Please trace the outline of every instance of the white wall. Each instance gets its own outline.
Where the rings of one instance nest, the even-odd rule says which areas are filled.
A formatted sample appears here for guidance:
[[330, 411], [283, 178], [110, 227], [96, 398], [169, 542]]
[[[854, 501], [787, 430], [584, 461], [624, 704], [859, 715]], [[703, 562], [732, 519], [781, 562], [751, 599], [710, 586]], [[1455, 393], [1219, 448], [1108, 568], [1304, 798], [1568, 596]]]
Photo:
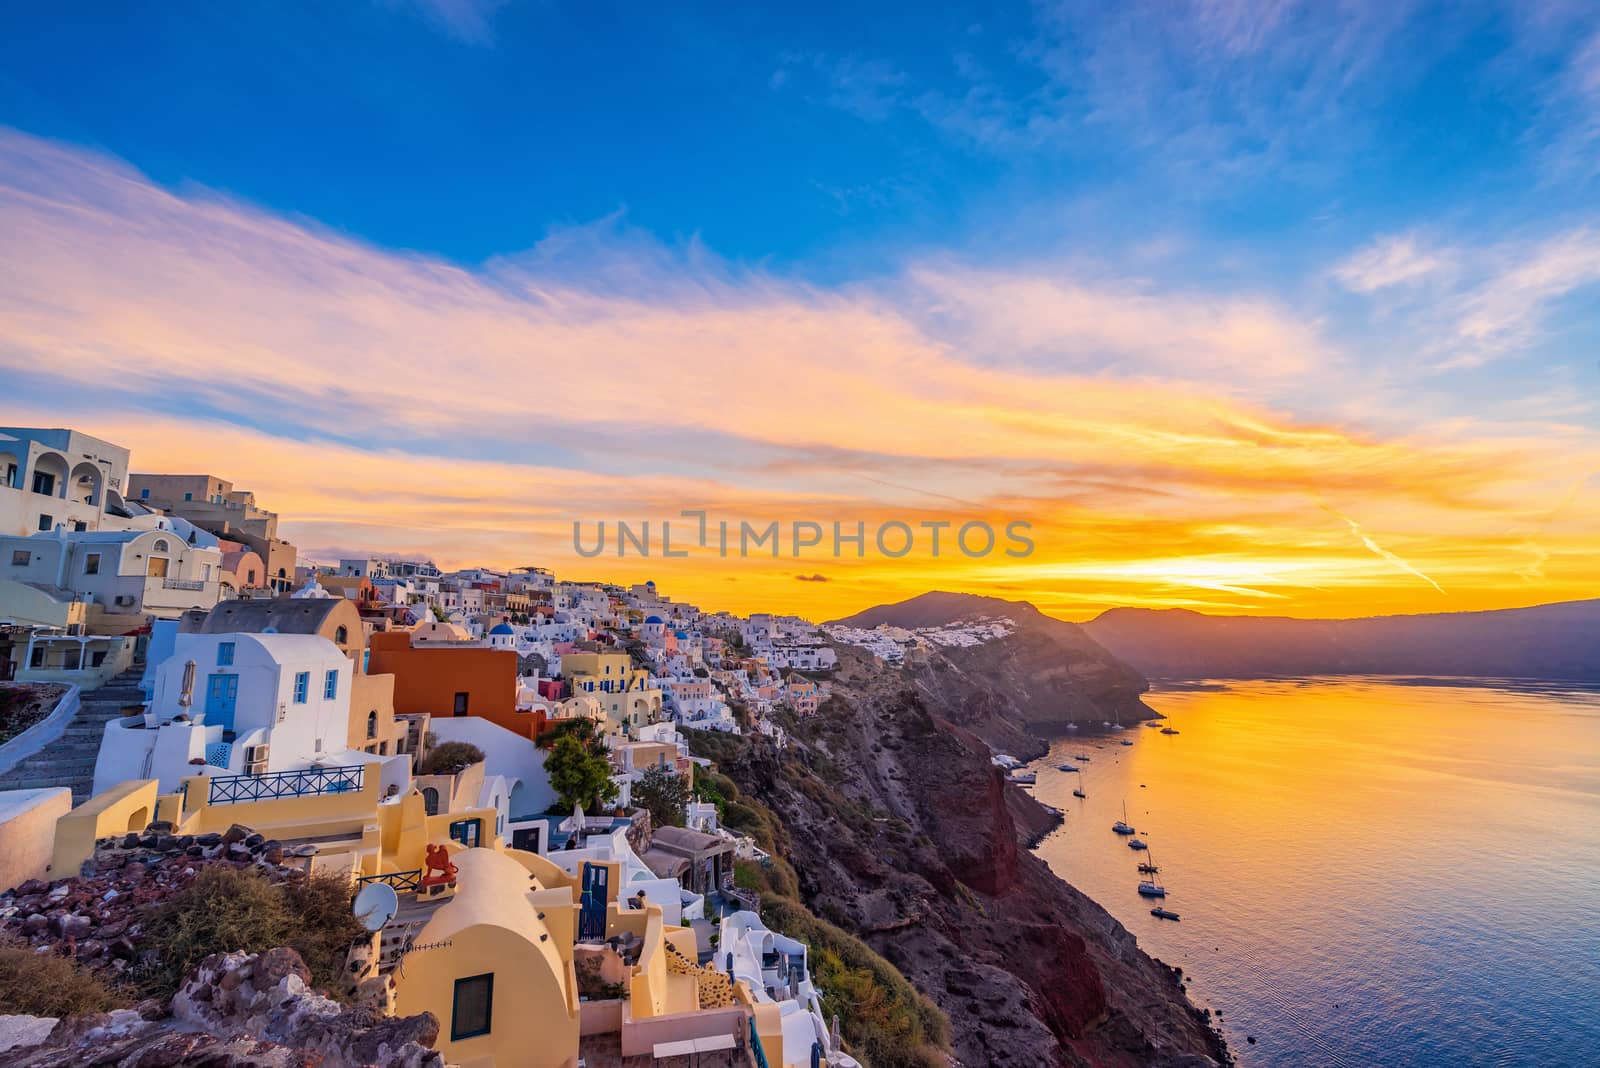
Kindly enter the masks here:
[[439, 741], [458, 741], [470, 743], [485, 753], [485, 776], [502, 776], [511, 784], [507, 812], [508, 818], [542, 814], [556, 802], [557, 795], [550, 785], [544, 766], [545, 753], [530, 740], [481, 717], [433, 718], [429, 728]]

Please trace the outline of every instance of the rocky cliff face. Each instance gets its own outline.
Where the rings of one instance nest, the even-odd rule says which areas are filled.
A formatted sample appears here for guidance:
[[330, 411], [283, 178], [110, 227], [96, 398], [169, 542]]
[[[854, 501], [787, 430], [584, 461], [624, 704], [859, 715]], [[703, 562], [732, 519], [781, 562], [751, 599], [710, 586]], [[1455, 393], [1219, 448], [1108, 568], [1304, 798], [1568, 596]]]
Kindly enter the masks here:
[[[906, 676], [947, 721], [970, 730], [995, 748], [1019, 756], [1034, 757], [1046, 751], [1039, 737], [1062, 731], [1069, 723], [1090, 724], [1119, 720], [1128, 723], [1157, 716], [1140, 700], [1149, 685], [1139, 672], [1116, 658], [1075, 624], [1043, 615], [1030, 603], [964, 594], [933, 592], [896, 604], [872, 609], [838, 622], [851, 626], [872, 627], [882, 624], [919, 631], [930, 652], [909, 655]], [[980, 622], [999, 622], [1009, 631], [1004, 638], [963, 645], [950, 641], [951, 633]]]
[[1204, 1065], [1226, 1060], [1226, 1049], [1183, 995], [1177, 975], [1140, 951], [1129, 933], [1092, 901], [1055, 877], [1026, 845], [1054, 824], [1052, 815], [1005, 780], [991, 764], [983, 736], [1023, 741], [1022, 725], [1047, 721], [1045, 693], [1068, 693], [1074, 710], [1100, 719], [1105, 700], [1137, 702], [1138, 683], [1123, 669], [1061, 674], [1032, 658], [1054, 656], [1061, 647], [1048, 635], [1033, 635], [1008, 651], [929, 652], [903, 669], [887, 669], [845, 646], [833, 696], [817, 716], [797, 724], [787, 751], [754, 739], [722, 768], [784, 821], [804, 900], [814, 911], [852, 932], [893, 963], [950, 1016], [954, 1052], [963, 1066]]

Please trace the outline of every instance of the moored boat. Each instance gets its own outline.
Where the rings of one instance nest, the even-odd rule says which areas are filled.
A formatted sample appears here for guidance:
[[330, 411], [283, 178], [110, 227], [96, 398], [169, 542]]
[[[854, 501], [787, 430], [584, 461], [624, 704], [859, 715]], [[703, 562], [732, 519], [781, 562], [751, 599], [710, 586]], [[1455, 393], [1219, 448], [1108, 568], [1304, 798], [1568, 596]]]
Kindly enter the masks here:
[[1180, 916], [1176, 913], [1159, 906], [1150, 909], [1150, 914], [1156, 918], [1176, 921], [1180, 921]]

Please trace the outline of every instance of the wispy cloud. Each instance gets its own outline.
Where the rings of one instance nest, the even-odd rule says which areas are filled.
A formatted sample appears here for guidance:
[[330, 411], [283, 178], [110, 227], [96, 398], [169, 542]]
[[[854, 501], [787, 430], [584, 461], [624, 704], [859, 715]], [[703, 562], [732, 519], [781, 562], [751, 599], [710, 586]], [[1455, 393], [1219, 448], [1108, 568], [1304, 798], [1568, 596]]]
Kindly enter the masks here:
[[[1373, 575], [1366, 543], [1331, 538], [1306, 496], [1314, 492], [1393, 538], [1409, 567], [1438, 578], [1461, 608], [1491, 604], [1525, 583], [1501, 564], [1534, 526], [1528, 500], [1550, 500], [1553, 471], [1600, 468], [1600, 441], [1585, 429], [1498, 425], [1377, 427], [1327, 418], [1304, 394], [1346, 365], [1315, 319], [1261, 294], [1185, 290], [1043, 262], [1000, 268], [925, 259], [885, 278], [826, 288], [724, 262], [696, 244], [667, 249], [611, 222], [556, 233], [538, 249], [476, 269], [380, 249], [198, 189], [174, 194], [110, 158], [10, 132], [0, 136], [0, 371], [11, 390], [7, 420], [68, 422], [132, 448], [140, 469], [217, 469], [284, 514], [286, 533], [300, 544], [434, 552], [443, 562], [569, 560], [570, 519], [670, 517], [688, 501], [739, 518], [1021, 518], [1033, 522], [1040, 552], [1010, 576], [1046, 603], [1189, 603], [1209, 595], [1335, 610], [1403, 609], [1413, 591]], [[805, 603], [843, 610], [849, 602], [977, 581], [975, 564], [920, 558], [889, 568], [829, 561], [828, 583], [796, 582], [821, 560], [776, 560], [730, 589], [724, 569], [684, 566], [674, 586], [725, 604]], [[1586, 496], [1539, 530], [1544, 591], [1569, 591], [1582, 579], [1600, 515]], [[593, 571], [649, 577], [661, 561], [606, 561]]]
[[1347, 288], [1358, 293], [1368, 293], [1394, 286], [1412, 283], [1433, 276], [1451, 264], [1450, 254], [1428, 248], [1416, 234], [1405, 234], [1383, 238], [1349, 258], [1334, 269], [1334, 276]]

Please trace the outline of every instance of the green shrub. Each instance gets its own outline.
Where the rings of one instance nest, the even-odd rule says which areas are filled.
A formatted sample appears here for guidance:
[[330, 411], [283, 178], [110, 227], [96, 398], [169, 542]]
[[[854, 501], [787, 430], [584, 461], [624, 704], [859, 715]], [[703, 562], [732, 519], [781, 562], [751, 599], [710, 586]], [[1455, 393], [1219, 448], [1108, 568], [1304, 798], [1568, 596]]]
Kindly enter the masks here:
[[0, 942], [0, 1005], [5, 1013], [60, 1018], [105, 1011], [126, 1005], [128, 1001], [109, 988], [97, 977], [71, 959], [38, 953], [28, 946]]
[[485, 759], [485, 755], [478, 747], [466, 742], [450, 741], [433, 746], [421, 760], [416, 770], [417, 775], [454, 775], [468, 767]]
[[854, 936], [811, 913], [795, 899], [775, 897], [764, 898], [760, 914], [770, 927], [808, 944], [811, 977], [823, 994], [825, 1010], [838, 1012], [842, 1035], [849, 1050], [871, 1068], [928, 1068], [949, 1063], [941, 1051], [948, 1048], [949, 1025], [945, 1015], [891, 964]]
[[148, 908], [145, 915], [146, 947], [156, 954], [155, 968], [150, 977], [150, 992], [159, 997], [174, 993], [188, 971], [212, 953], [241, 951], [254, 953], [286, 944], [296, 927], [282, 893], [263, 876], [253, 871], [211, 866], [201, 871], [190, 885]]
[[213, 953], [241, 951], [255, 953], [282, 945], [295, 949], [307, 965], [315, 987], [329, 994], [340, 994], [348, 950], [354, 941], [367, 935], [352, 913], [350, 884], [341, 876], [326, 874], [274, 884], [258, 871], [213, 866], [200, 872], [190, 885], [145, 910], [145, 946], [157, 957], [147, 985], [153, 996], [171, 996], [191, 968]]
[[349, 950], [353, 944], [368, 937], [368, 932], [355, 917], [352, 907], [352, 890], [348, 879], [338, 874], [325, 873], [284, 883], [279, 886], [287, 910], [294, 922], [294, 929], [287, 944], [298, 952], [311, 972], [313, 985], [331, 994], [341, 992]]

